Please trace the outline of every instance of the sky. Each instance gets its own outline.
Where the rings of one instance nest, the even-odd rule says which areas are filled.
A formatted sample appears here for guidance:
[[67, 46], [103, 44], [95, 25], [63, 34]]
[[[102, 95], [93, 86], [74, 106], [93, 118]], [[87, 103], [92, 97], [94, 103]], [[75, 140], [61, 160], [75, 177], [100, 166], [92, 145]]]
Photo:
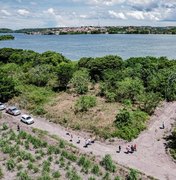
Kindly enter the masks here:
[[57, 27], [67, 27], [90, 26], [176, 26], [176, 0], [0, 0], [0, 28], [20, 29], [23, 28], [34, 28]]

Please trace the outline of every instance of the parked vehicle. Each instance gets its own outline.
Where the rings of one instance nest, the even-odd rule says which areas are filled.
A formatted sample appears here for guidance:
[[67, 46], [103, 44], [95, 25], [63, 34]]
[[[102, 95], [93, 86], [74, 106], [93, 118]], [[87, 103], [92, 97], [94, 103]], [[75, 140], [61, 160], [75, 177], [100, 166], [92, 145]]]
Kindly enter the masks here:
[[33, 118], [31, 116], [27, 115], [22, 115], [21, 120], [23, 122], [29, 125], [29, 124], [33, 124], [34, 122]]
[[0, 104], [0, 110], [4, 110], [6, 108], [5, 103], [4, 105], [1, 101]]
[[17, 108], [14, 106], [10, 106], [12, 107], [8, 107], [6, 110], [6, 113], [16, 116], [21, 114], [21, 111]]

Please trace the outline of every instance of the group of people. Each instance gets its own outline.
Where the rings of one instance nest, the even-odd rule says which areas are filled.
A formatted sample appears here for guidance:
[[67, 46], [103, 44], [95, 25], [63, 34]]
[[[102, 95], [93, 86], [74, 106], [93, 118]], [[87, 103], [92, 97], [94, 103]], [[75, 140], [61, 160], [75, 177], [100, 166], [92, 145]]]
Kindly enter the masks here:
[[[93, 144], [95, 142], [95, 138], [90, 139], [89, 137], [89, 139], [85, 139], [85, 143], [83, 147], [87, 148], [89, 144], [90, 145]], [[67, 132], [66, 135], [70, 136], [70, 142], [74, 141], [73, 140], [73, 135]], [[80, 144], [81, 141], [79, 135], [78, 138], [76, 142], [78, 144]]]
[[[124, 152], [128, 154], [129, 153], [134, 153], [132, 152], [137, 151], [137, 147], [136, 144], [130, 146], [129, 144], [126, 148], [126, 152]], [[121, 148], [120, 144], [117, 152], [120, 153], [122, 148]]]

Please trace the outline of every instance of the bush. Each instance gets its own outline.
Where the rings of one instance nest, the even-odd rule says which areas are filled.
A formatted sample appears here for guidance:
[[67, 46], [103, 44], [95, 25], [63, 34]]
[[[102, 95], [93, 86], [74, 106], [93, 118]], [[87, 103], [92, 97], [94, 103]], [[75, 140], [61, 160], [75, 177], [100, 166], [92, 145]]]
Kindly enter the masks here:
[[96, 97], [92, 96], [82, 96], [76, 101], [75, 108], [76, 112], [83, 112], [88, 110], [88, 109], [93, 107], [96, 106]]
[[100, 169], [98, 165], [94, 165], [91, 171], [92, 173], [98, 176], [100, 171]]
[[54, 177], [52, 178], [57, 178], [61, 177], [61, 175], [59, 171], [55, 171], [56, 172], [53, 172], [52, 176]]
[[20, 180], [31, 180], [31, 179], [28, 175], [26, 171], [22, 172], [19, 172], [17, 175], [19, 179]]
[[0, 166], [0, 179], [2, 179], [4, 175], [2, 170]]
[[116, 168], [115, 164], [114, 164], [110, 155], [105, 155], [105, 156], [101, 162], [100, 163], [107, 171], [111, 172], [115, 172]]
[[148, 115], [148, 114], [139, 110], [132, 111], [125, 109], [123, 109], [117, 114], [115, 122], [116, 126], [118, 129], [114, 132], [113, 136], [117, 137], [116, 136], [126, 140], [132, 140], [132, 139], [137, 137], [140, 133], [140, 132], [146, 128], [146, 122], [149, 116]]
[[8, 129], [8, 127], [6, 123], [3, 123], [2, 131], [3, 129], [4, 131]]
[[14, 170], [15, 166], [15, 163], [13, 159], [9, 159], [6, 164], [7, 169], [10, 171]]
[[130, 172], [127, 178], [127, 180], [138, 180], [138, 171], [134, 169], [130, 169]]

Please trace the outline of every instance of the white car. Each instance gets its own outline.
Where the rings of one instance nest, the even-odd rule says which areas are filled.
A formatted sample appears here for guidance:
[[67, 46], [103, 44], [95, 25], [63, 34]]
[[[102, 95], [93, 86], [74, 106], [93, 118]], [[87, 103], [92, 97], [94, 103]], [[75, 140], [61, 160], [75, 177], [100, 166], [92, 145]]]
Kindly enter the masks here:
[[20, 110], [14, 106], [10, 106], [12, 107], [8, 107], [6, 110], [6, 113], [16, 116], [21, 114]]
[[31, 116], [24, 114], [26, 115], [22, 115], [21, 120], [23, 122], [29, 125], [29, 124], [33, 124], [34, 122], [33, 118]]
[[6, 107], [1, 101], [0, 104], [0, 110], [4, 110]]

